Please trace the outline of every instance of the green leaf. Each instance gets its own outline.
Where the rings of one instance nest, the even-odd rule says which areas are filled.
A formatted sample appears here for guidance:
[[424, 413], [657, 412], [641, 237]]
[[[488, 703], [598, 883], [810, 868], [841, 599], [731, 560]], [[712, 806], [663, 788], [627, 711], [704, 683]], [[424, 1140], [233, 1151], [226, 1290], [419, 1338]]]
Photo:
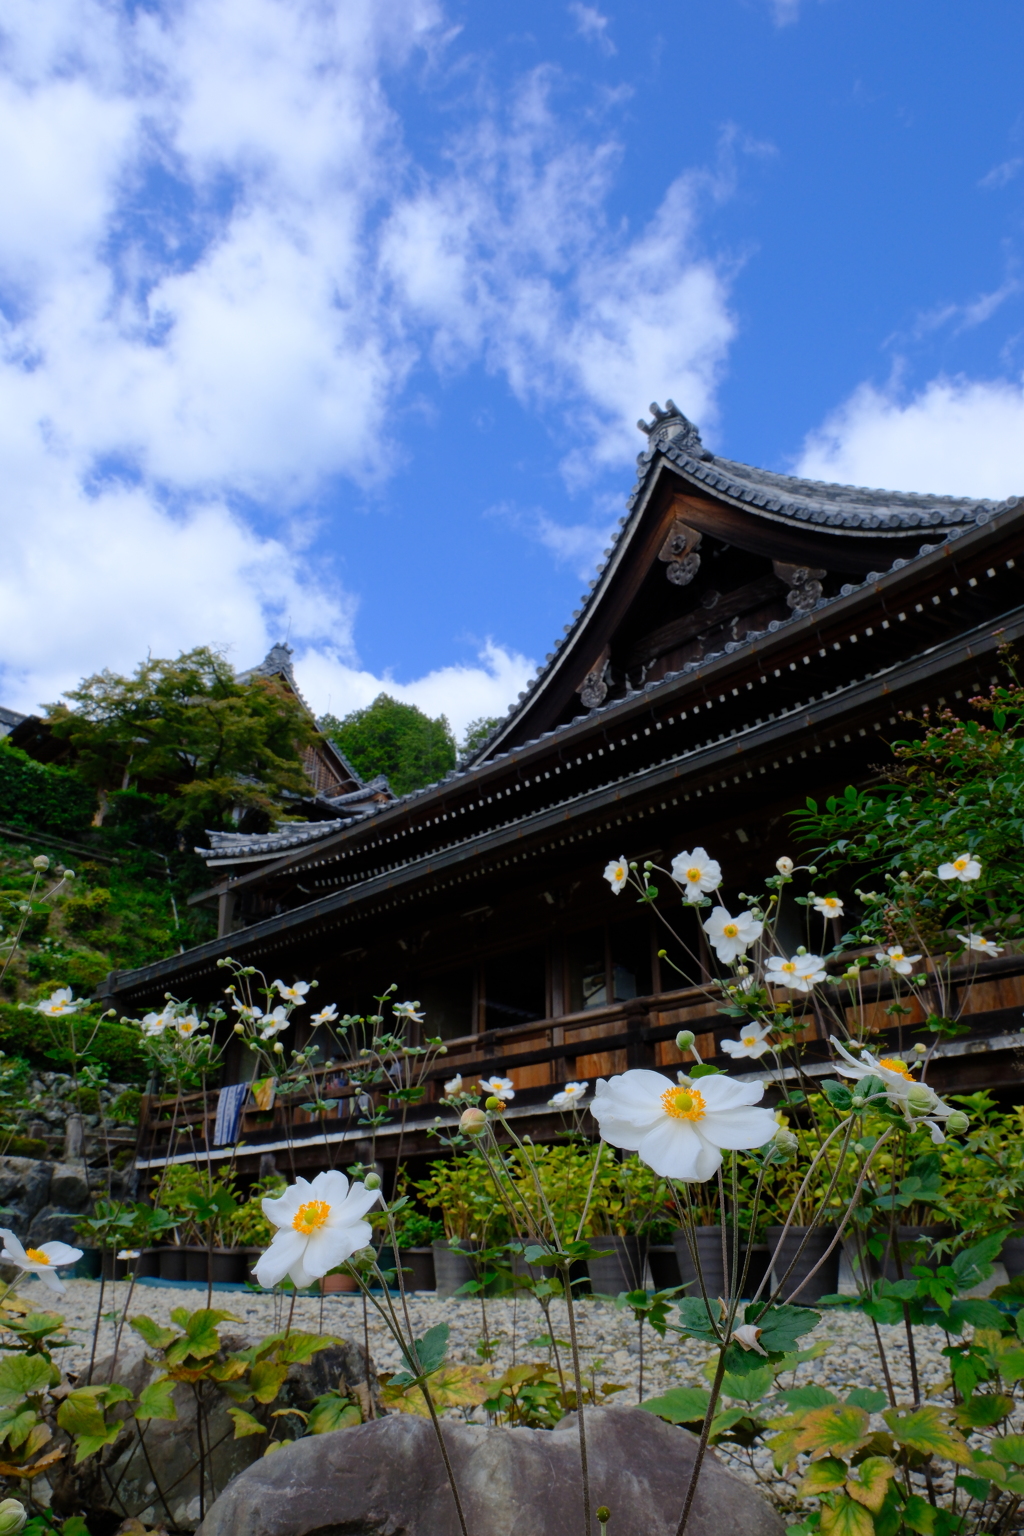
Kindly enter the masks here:
[[799, 1494], [805, 1497], [816, 1497], [825, 1492], [834, 1490], [842, 1487], [847, 1477], [847, 1468], [845, 1463], [835, 1458], [827, 1457], [811, 1463], [798, 1489]]
[[987, 1498], [990, 1485], [988, 1480], [959, 1473], [955, 1479], [955, 1486], [968, 1492], [974, 1500], [983, 1501]]
[[130, 1325], [150, 1347], [163, 1351], [179, 1336], [174, 1330], [161, 1326], [152, 1319], [145, 1315], [140, 1315], [130, 1320]]
[[795, 1444], [797, 1450], [812, 1454], [820, 1452], [838, 1456], [850, 1456], [863, 1446], [870, 1437], [868, 1425], [869, 1417], [866, 1411], [856, 1406], [833, 1405], [811, 1410], [803, 1416]]
[[1002, 1463], [1009, 1465], [1024, 1465], [1024, 1434], [1012, 1434], [994, 1439], [990, 1444], [988, 1448], [991, 1454]]
[[267, 1433], [266, 1427], [262, 1424], [251, 1414], [238, 1407], [229, 1407], [226, 1412], [235, 1424], [234, 1439], [236, 1440], [255, 1435], [263, 1435]]
[[980, 1298], [955, 1299], [951, 1304], [946, 1321], [943, 1325], [953, 1332], [962, 1332], [964, 1326], [969, 1325], [978, 1328], [1001, 1329], [1003, 1321], [1003, 1315], [993, 1303]]
[[[722, 1392], [729, 1398], [748, 1403], [760, 1402], [773, 1385], [774, 1375], [770, 1365], [762, 1365], [755, 1371], [739, 1375], [727, 1370], [722, 1380]], [[709, 1380], [713, 1380], [715, 1372], [713, 1359], [705, 1368], [705, 1374]]]
[[316, 1399], [307, 1421], [307, 1432], [311, 1434], [321, 1434], [344, 1428], [357, 1426], [362, 1423], [362, 1414], [359, 1406], [335, 1392], [329, 1392]]
[[12, 1411], [0, 1428], [0, 1442], [6, 1440], [12, 1450], [17, 1450], [25, 1441], [33, 1428], [39, 1420], [36, 1411], [30, 1407], [26, 1407], [19, 1411]]
[[677, 1311], [680, 1321], [680, 1330], [684, 1333], [702, 1339], [709, 1340], [717, 1337], [708, 1316], [708, 1312], [703, 1300], [698, 1297], [684, 1297], [677, 1303]]
[[168, 1420], [176, 1420], [178, 1416], [173, 1397], [175, 1383], [168, 1377], [161, 1377], [146, 1386], [140, 1395], [134, 1416], [140, 1421], [155, 1419]]
[[288, 1374], [288, 1364], [274, 1364], [268, 1361], [259, 1361], [252, 1368], [248, 1380], [251, 1395], [261, 1404], [268, 1404], [276, 1398]]
[[852, 1471], [846, 1482], [846, 1488], [849, 1495], [874, 1513], [880, 1512], [889, 1488], [890, 1480], [894, 1477], [896, 1469], [890, 1458], [883, 1456], [872, 1456], [859, 1463]]
[[911, 1530], [920, 1533], [920, 1536], [935, 1536], [936, 1525], [935, 1520], [937, 1509], [919, 1495], [912, 1493], [905, 1503], [903, 1513], [904, 1524]]
[[837, 1396], [826, 1389], [816, 1385], [808, 1385], [782, 1390], [777, 1395], [794, 1411], [828, 1406], [837, 1403]]
[[279, 1363], [306, 1363], [317, 1353], [341, 1342], [337, 1336], [306, 1333], [290, 1333], [280, 1344], [276, 1350], [276, 1358]]
[[955, 1413], [956, 1421], [961, 1428], [967, 1430], [992, 1427], [1013, 1411], [1014, 1398], [1005, 1394], [993, 1393], [975, 1393], [958, 1406]]
[[888, 1400], [886, 1394], [878, 1389], [864, 1388], [856, 1388], [848, 1394], [845, 1400], [848, 1405], [862, 1408], [870, 1414], [881, 1411], [885, 1406]]
[[933, 1454], [961, 1464], [970, 1463], [970, 1453], [960, 1434], [948, 1426], [941, 1410], [933, 1406], [927, 1406], [908, 1412], [890, 1409], [883, 1413], [883, 1417], [897, 1442], [926, 1456]]
[[826, 1080], [821, 1083], [821, 1088], [832, 1106], [840, 1112], [844, 1112], [850, 1109], [852, 1104], [853, 1094], [847, 1085], [836, 1080]]
[[755, 1323], [762, 1330], [758, 1342], [770, 1354], [787, 1352], [795, 1348], [799, 1338], [813, 1329], [821, 1321], [821, 1315], [810, 1308], [784, 1305], [763, 1309], [759, 1302], [746, 1307], [745, 1322]]
[[0, 1407], [13, 1406], [29, 1396], [44, 1392], [50, 1384], [51, 1374], [49, 1362], [41, 1355], [17, 1354], [0, 1358]]
[[875, 1529], [871, 1514], [858, 1502], [844, 1495], [833, 1504], [823, 1503], [821, 1509], [821, 1530], [824, 1536], [875, 1536]]
[[448, 1323], [439, 1323], [427, 1330], [423, 1337], [415, 1342], [415, 1351], [419, 1366], [403, 1352], [408, 1370], [416, 1377], [429, 1375], [441, 1367], [447, 1353], [450, 1330]]
[[704, 1421], [710, 1402], [710, 1393], [702, 1389], [689, 1387], [676, 1387], [657, 1397], [649, 1398], [640, 1403], [639, 1407], [660, 1417], [673, 1424], [690, 1424]]

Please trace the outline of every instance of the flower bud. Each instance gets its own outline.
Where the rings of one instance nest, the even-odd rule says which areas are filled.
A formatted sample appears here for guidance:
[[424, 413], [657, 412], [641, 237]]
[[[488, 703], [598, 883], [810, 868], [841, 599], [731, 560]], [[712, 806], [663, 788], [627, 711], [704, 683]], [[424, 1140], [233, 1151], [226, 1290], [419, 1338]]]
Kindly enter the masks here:
[[33, 868], [40, 871], [44, 871], [48, 870], [50, 862], [46, 855], [39, 855], [33, 858], [32, 863]]
[[681, 1051], [685, 1051], [691, 1049], [695, 1042], [695, 1034], [689, 1030], [681, 1030], [676, 1037], [676, 1046]]
[[284, 1046], [282, 1042], [279, 1041], [274, 1044], [274, 1052], [278, 1054], [284, 1054]]
[[23, 1530], [28, 1518], [27, 1512], [19, 1501], [13, 1498], [8, 1498], [0, 1502], [0, 1536], [15, 1536]]
[[467, 1135], [478, 1136], [483, 1133], [487, 1125], [487, 1117], [483, 1110], [474, 1107], [465, 1109], [460, 1119], [459, 1125], [460, 1131]]
[[946, 1128], [951, 1134], [960, 1135], [968, 1130], [970, 1123], [970, 1117], [964, 1112], [956, 1109], [946, 1119]]
[[916, 1054], [923, 1055], [927, 1052], [927, 1046], [922, 1042], [915, 1042], [913, 1049]]
[[373, 1172], [366, 1175], [363, 1182], [366, 1189], [371, 1190], [378, 1190], [381, 1186], [381, 1178], [377, 1173]]
[[505, 1102], [496, 1096], [492, 1095], [485, 1100], [485, 1108], [490, 1111], [495, 1112], [499, 1112], [505, 1110]]
[[935, 1095], [933, 1090], [924, 1083], [915, 1083], [907, 1090], [906, 1099], [910, 1108], [918, 1112], [926, 1112], [935, 1106]]
[[603, 1505], [598, 1507], [595, 1513], [598, 1520], [602, 1527], [606, 1526], [610, 1518], [610, 1509]]
[[780, 874], [787, 876], [791, 874], [794, 867], [792, 859], [786, 856], [781, 856], [776, 862], [776, 868]]
[[234, 1033], [239, 1034], [244, 1034], [244, 1025], [240, 1022], [235, 1024], [234, 1029]]
[[62, 873], [63, 879], [66, 881], [73, 881], [76, 877], [74, 869], [64, 869]]

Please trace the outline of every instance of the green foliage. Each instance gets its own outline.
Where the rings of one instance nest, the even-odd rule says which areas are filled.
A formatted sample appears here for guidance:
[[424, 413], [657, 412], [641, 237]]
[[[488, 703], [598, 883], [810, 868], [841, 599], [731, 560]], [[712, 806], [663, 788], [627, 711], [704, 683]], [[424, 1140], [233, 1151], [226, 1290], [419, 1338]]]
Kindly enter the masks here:
[[463, 757], [470, 755], [478, 749], [501, 722], [501, 717], [479, 717], [470, 721], [466, 726], [462, 740], [459, 745], [459, 755]]
[[75, 1060], [81, 1066], [83, 1045], [92, 1037], [88, 1055], [93, 1062], [105, 1064], [114, 1079], [142, 1082], [147, 1074], [147, 1064], [139, 1049], [137, 1031], [110, 1020], [95, 1021], [95, 1011], [61, 1018], [46, 1018], [34, 1010], [11, 1004], [0, 1003], [0, 1049], [19, 1055], [35, 1066], [48, 1070], [67, 1070]]
[[37, 762], [19, 749], [12, 746], [5, 737], [0, 739], [0, 823], [65, 837], [73, 837], [89, 827], [96, 805], [95, 791], [71, 769]]
[[320, 730], [337, 744], [365, 780], [384, 773], [394, 793], [401, 795], [442, 779], [455, 765], [455, 742], [446, 716], [431, 719], [415, 706], [399, 702], [383, 692], [367, 707], [354, 711], [342, 718], [327, 714], [318, 721]]
[[173, 659], [147, 658], [130, 678], [107, 671], [88, 678], [47, 711], [54, 736], [68, 743], [79, 779], [96, 787], [102, 797], [131, 787], [150, 798], [156, 815], [170, 826], [185, 829], [219, 824], [235, 806], [273, 818], [282, 792], [309, 793], [301, 752], [316, 736], [312, 723], [298, 700], [275, 680], [259, 677], [239, 681], [225, 656], [209, 647], [198, 647]]

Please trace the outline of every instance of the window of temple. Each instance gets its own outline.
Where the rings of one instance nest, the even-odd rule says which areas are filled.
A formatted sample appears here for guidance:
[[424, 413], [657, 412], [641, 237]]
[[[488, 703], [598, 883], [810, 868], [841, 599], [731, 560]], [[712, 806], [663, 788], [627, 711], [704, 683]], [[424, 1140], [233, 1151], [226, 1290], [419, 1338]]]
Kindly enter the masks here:
[[621, 922], [601, 925], [569, 935], [566, 945], [567, 1012], [580, 1012], [650, 994], [652, 990], [652, 932], [650, 918], [645, 914], [640, 914]]

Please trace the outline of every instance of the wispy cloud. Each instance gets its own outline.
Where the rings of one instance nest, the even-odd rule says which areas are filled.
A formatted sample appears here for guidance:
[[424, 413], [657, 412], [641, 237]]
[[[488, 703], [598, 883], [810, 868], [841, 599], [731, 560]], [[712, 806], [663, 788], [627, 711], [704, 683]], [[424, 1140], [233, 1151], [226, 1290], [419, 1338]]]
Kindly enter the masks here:
[[575, 20], [577, 33], [588, 41], [594, 43], [605, 56], [613, 56], [617, 50], [609, 34], [610, 18], [593, 7], [574, 0], [567, 8]]
[[1005, 186], [1014, 179], [1024, 165], [1024, 158], [1017, 157], [1006, 160], [994, 167], [983, 177], [977, 182], [979, 187], [986, 190], [998, 190]]
[[597, 510], [599, 514], [590, 520], [568, 523], [559, 522], [541, 508], [523, 509], [511, 503], [499, 503], [487, 509], [484, 516], [499, 519], [529, 540], [547, 550], [558, 564], [570, 567], [582, 581], [593, 577], [613, 534], [619, 504], [614, 502]]

